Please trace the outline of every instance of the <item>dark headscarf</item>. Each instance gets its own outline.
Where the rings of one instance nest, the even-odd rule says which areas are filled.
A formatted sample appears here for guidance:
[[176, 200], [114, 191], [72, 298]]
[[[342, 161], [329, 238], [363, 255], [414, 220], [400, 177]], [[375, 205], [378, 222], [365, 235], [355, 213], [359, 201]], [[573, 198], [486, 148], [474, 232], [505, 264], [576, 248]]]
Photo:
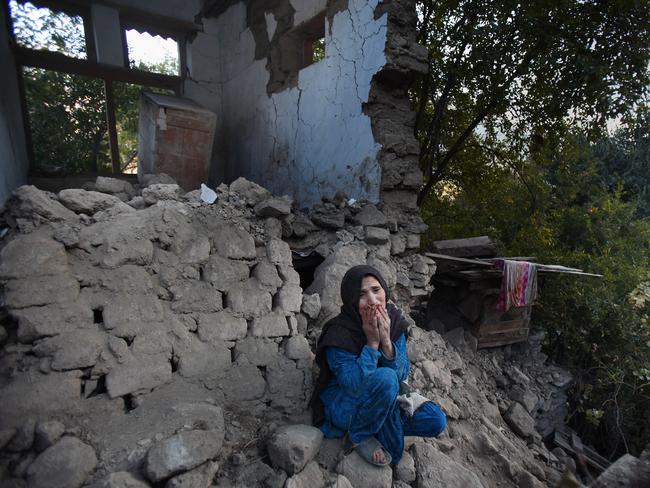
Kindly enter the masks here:
[[320, 398], [321, 393], [333, 378], [333, 374], [328, 365], [326, 355], [326, 348], [331, 346], [343, 349], [356, 355], [360, 353], [367, 341], [362, 328], [362, 321], [359, 312], [359, 303], [362, 281], [365, 276], [374, 276], [378, 281], [386, 294], [387, 311], [391, 322], [390, 337], [393, 342], [397, 341], [408, 329], [408, 323], [397, 307], [389, 302], [389, 292], [388, 287], [384, 279], [376, 269], [367, 265], [359, 265], [349, 269], [344, 276], [341, 283], [341, 296], [343, 303], [339, 314], [325, 324], [318, 340], [315, 359], [320, 371], [311, 399], [312, 415], [314, 425], [320, 425], [324, 419], [324, 408]]

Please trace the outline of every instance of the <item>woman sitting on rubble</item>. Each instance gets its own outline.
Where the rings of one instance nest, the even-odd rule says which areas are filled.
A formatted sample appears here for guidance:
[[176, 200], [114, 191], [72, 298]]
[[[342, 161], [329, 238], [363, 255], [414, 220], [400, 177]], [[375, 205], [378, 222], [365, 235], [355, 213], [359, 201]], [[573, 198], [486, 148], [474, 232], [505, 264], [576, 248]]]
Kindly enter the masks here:
[[[354, 448], [360, 456], [370, 463], [379, 466], [398, 463], [402, 455], [405, 436], [435, 437], [445, 429], [446, 419], [438, 405], [416, 394], [398, 397], [401, 383], [407, 381], [410, 365], [406, 348], [408, 324], [401, 312], [389, 299], [388, 288], [381, 274], [371, 266], [362, 265], [351, 268], [344, 276], [341, 286], [342, 305], [340, 314], [325, 324], [317, 344], [316, 361], [321, 371], [311, 401], [314, 420], [326, 437], [347, 437], [348, 447]], [[412, 398], [416, 398], [414, 406]]]

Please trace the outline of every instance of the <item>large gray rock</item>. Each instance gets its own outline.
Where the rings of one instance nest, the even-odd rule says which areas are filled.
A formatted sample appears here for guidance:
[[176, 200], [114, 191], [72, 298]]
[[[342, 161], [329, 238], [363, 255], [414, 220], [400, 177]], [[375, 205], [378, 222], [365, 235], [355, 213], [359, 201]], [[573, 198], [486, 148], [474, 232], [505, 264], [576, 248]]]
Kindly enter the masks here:
[[158, 173], [156, 174], [145, 174], [139, 177], [141, 187], [145, 188], [152, 185], [159, 184], [177, 184], [176, 180], [172, 177], [165, 173]]
[[62, 244], [46, 236], [35, 234], [20, 235], [9, 241], [0, 252], [0, 279], [16, 278], [32, 276], [57, 275], [67, 272], [68, 268], [68, 260], [65, 248]]
[[373, 226], [382, 227], [387, 224], [387, 220], [386, 216], [373, 205], [369, 204], [363, 207], [353, 218], [353, 222], [358, 225], [367, 226]]
[[254, 206], [267, 198], [271, 197], [271, 193], [267, 190], [259, 185], [242, 177], [240, 177], [231, 184], [229, 188], [230, 192], [236, 193], [251, 206]]
[[428, 444], [416, 444], [414, 448], [414, 455], [417, 477], [417, 488], [436, 488], [440, 487], [461, 488], [485, 488], [479, 477], [471, 471], [435, 448]]
[[323, 435], [320, 429], [312, 426], [299, 424], [301, 425], [290, 425], [281, 427], [276, 430], [268, 442], [267, 447], [270, 459], [274, 467], [282, 468], [290, 474], [294, 474], [300, 472], [317, 454], [323, 439]]
[[219, 453], [223, 444], [224, 432], [222, 428], [212, 430], [193, 430], [182, 432], [156, 444], [148, 451], [146, 459], [146, 475], [151, 482], [158, 482], [184, 471], [190, 470], [216, 457]]
[[180, 359], [178, 365], [178, 373], [185, 377], [194, 377], [209, 376], [223, 374], [230, 365], [231, 361], [231, 355], [229, 350], [225, 345], [216, 343], [211, 344], [205, 343], [199, 340], [193, 340], [188, 350], [180, 352]]
[[280, 289], [275, 296], [275, 305], [286, 314], [300, 312], [302, 301], [302, 290], [299, 286], [286, 284], [280, 288]]
[[114, 398], [128, 394], [152, 389], [171, 381], [172, 377], [171, 363], [165, 354], [159, 354], [154, 356], [147, 356], [140, 358], [132, 358], [124, 363], [117, 366], [110, 371], [106, 378], [106, 387], [110, 398]]
[[323, 488], [325, 485], [325, 481], [322, 473], [317, 463], [312, 461], [299, 473], [295, 474], [286, 481], [285, 488]]
[[17, 420], [24, 419], [29, 413], [44, 417], [51, 413], [64, 412], [76, 407], [81, 396], [81, 381], [77, 372], [53, 374], [40, 374], [30, 371], [23, 373], [15, 373], [10, 383], [0, 388], [0, 418], [9, 425], [14, 426]]
[[51, 368], [56, 371], [61, 371], [84, 368], [92, 366], [96, 363], [98, 357], [101, 352], [106, 341], [106, 334], [96, 329], [80, 329], [82, 330], [64, 332], [56, 336], [42, 340], [32, 349], [37, 356], [52, 356]]
[[291, 212], [291, 199], [285, 198], [271, 197], [255, 205], [254, 210], [257, 215], [261, 217], [279, 217], [285, 215], [289, 215]]
[[73, 302], [78, 298], [80, 290], [79, 283], [69, 274], [65, 273], [57, 276], [45, 276], [21, 278], [10, 280], [5, 287], [5, 302], [8, 308], [13, 309], [20, 309], [30, 307], [40, 306], [65, 302]]
[[[594, 481], [591, 487], [596, 488], [608, 488], [612, 487], [623, 488], [634, 488], [647, 487], [650, 479], [650, 460], [636, 458], [629, 454], [625, 454], [618, 459]], [[642, 458], [644, 457], [642, 452]]]
[[32, 219], [36, 215], [53, 222], [75, 219], [76, 215], [47, 193], [31, 185], [25, 185], [15, 189], [5, 206], [12, 217]]
[[142, 196], [146, 204], [152, 205], [161, 200], [176, 200], [180, 197], [181, 190], [178, 184], [153, 184], [142, 190]]
[[171, 251], [178, 256], [180, 263], [187, 264], [201, 264], [207, 262], [210, 256], [210, 241], [207, 236], [199, 235], [197, 236], [195, 232], [191, 232], [182, 235], [176, 234], [170, 248]]
[[415, 463], [413, 458], [408, 452], [404, 452], [402, 458], [394, 470], [394, 476], [396, 480], [404, 481], [409, 484], [416, 480], [416, 476]]
[[391, 488], [392, 484], [392, 471], [389, 466], [379, 467], [374, 466], [364, 460], [354, 451], [343, 458], [337, 467], [337, 472], [346, 477], [355, 488]]
[[441, 360], [437, 361], [426, 360], [422, 362], [422, 369], [425, 375], [434, 386], [439, 389], [446, 392], [452, 387], [452, 381], [451, 374], [445, 363]]
[[248, 361], [248, 362], [257, 366], [266, 366], [272, 362], [276, 357], [278, 353], [278, 345], [274, 340], [252, 337], [248, 337], [237, 342], [234, 349], [235, 360], [238, 360], [243, 355]]
[[271, 337], [288, 336], [290, 332], [287, 320], [285, 314], [278, 312], [273, 312], [263, 316], [254, 318], [251, 325], [251, 334], [255, 337]]
[[138, 295], [134, 294], [116, 294], [111, 297], [103, 308], [103, 320], [104, 326], [112, 334], [119, 337], [131, 338], [141, 333], [155, 328], [164, 322], [165, 318], [164, 310], [160, 301], [156, 296], [142, 294]]
[[81, 189], [66, 189], [60, 191], [58, 195], [60, 201], [69, 209], [77, 213], [83, 213], [88, 215], [92, 215], [99, 211], [105, 210], [115, 206], [124, 207], [123, 211], [133, 211], [133, 209], [127, 205], [118, 198], [112, 195], [95, 191], [88, 191]]
[[213, 236], [213, 244], [218, 254], [225, 258], [236, 259], [252, 259], [256, 257], [255, 244], [253, 237], [246, 230], [233, 226], [221, 226], [215, 232]]
[[204, 313], [217, 312], [223, 308], [222, 297], [220, 292], [209, 283], [198, 281], [185, 281], [180, 284], [170, 288], [173, 298], [171, 305], [173, 311], [183, 313], [199, 312]]
[[309, 343], [305, 337], [301, 335], [289, 337], [285, 346], [285, 352], [286, 356], [290, 359], [298, 360], [305, 359], [311, 359], [313, 356]]
[[231, 367], [219, 384], [222, 389], [228, 401], [233, 403], [248, 400], [253, 400], [261, 398], [264, 394], [266, 389], [266, 383], [260, 370], [255, 366], [251, 364], [247, 364], [233, 363]]
[[220, 465], [214, 461], [209, 461], [192, 470], [172, 478], [166, 483], [165, 488], [207, 488], [211, 486], [215, 475]]
[[81, 486], [89, 475], [95, 468], [97, 464], [97, 459], [93, 448], [74, 437], [66, 436], [40, 454], [28, 468], [26, 478], [30, 487], [37, 488], [77, 488]]
[[343, 276], [348, 269], [353, 266], [366, 263], [367, 249], [363, 246], [356, 244], [350, 244], [341, 247], [330, 254], [316, 269], [313, 283], [306, 289], [307, 294], [319, 293], [321, 300], [321, 312], [319, 321], [323, 321], [336, 315], [339, 311], [342, 304], [340, 296], [340, 284]]
[[18, 321], [18, 327], [17, 336], [19, 341], [23, 343], [30, 343], [43, 337], [54, 336], [67, 331], [90, 328], [93, 324], [93, 312], [91, 308], [80, 301], [58, 303], [40, 307], [30, 307], [10, 312]]
[[97, 176], [95, 183], [95, 190], [98, 192], [110, 193], [113, 194], [124, 193], [130, 196], [134, 196], [135, 192], [130, 182], [120, 179], [116, 178]]
[[304, 294], [302, 300], [301, 311], [311, 319], [315, 319], [320, 312], [321, 307], [320, 296], [316, 293], [312, 294]]
[[221, 291], [228, 291], [233, 284], [246, 280], [249, 276], [249, 268], [246, 263], [229, 259], [216, 254], [210, 256], [209, 261], [202, 267], [202, 275], [204, 280], [210, 282], [216, 288]]
[[198, 334], [200, 339], [206, 342], [213, 343], [224, 341], [233, 341], [246, 337], [247, 331], [247, 321], [240, 317], [233, 316], [229, 311], [224, 310], [219, 312], [211, 314], [200, 314], [198, 317]]
[[298, 411], [305, 408], [305, 396], [306, 392], [309, 388], [308, 378], [310, 378], [311, 371], [298, 368], [297, 363], [278, 355], [275, 360], [268, 364], [266, 377], [268, 386], [268, 392], [271, 402], [271, 406], [284, 409], [286, 411]]
[[379, 245], [389, 242], [390, 234], [389, 230], [381, 227], [369, 226], [365, 228], [365, 240], [368, 244]]
[[150, 264], [152, 260], [154, 250], [152, 242], [148, 239], [127, 234], [115, 233], [111, 233], [106, 235], [99, 250], [99, 259], [100, 265], [104, 268], [116, 268], [125, 264], [146, 265]]
[[535, 422], [523, 406], [518, 402], [513, 402], [506, 412], [502, 415], [504, 419], [514, 432], [523, 438], [533, 438], [537, 433], [535, 429]]
[[268, 241], [266, 247], [266, 253], [270, 262], [276, 265], [281, 265], [288, 266], [292, 264], [292, 257], [291, 250], [288, 244], [282, 240], [273, 238]]
[[270, 293], [261, 287], [260, 283], [255, 278], [251, 278], [245, 281], [236, 284], [227, 292], [226, 299], [226, 305], [234, 312], [242, 315], [247, 318], [259, 317], [269, 313], [272, 307], [272, 298]]
[[279, 275], [275, 265], [266, 260], [262, 260], [253, 268], [252, 276], [256, 278], [260, 284], [262, 288], [274, 294], [281, 285], [282, 287], [283, 281]]

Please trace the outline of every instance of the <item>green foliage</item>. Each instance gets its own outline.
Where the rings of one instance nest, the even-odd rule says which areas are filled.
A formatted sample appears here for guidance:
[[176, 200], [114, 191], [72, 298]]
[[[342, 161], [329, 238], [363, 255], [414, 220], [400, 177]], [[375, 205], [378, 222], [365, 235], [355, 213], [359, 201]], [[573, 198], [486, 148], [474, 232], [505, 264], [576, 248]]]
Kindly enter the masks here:
[[413, 89], [413, 102], [417, 112], [415, 132], [421, 143], [420, 163], [425, 177], [425, 185], [420, 194], [420, 203], [437, 183], [448, 176], [453, 167], [468, 159], [467, 146], [480, 144], [486, 154], [506, 137], [509, 145], [520, 152], [533, 149], [561, 128], [567, 116], [579, 118], [586, 128], [596, 131], [610, 118], [622, 113], [645, 93], [648, 83], [647, 65], [650, 58], [650, 6], [649, 2], [564, 0], [559, 2], [536, 0], [521, 2], [514, 0], [458, 0], [438, 2], [422, 0], [417, 2], [419, 16], [419, 42], [429, 48], [429, 74]]
[[110, 168], [104, 106], [103, 84], [100, 80], [50, 71], [30, 68], [24, 70], [24, 76], [35, 161], [38, 169], [44, 170], [49, 167], [64, 168], [68, 172], [98, 171]]
[[431, 226], [427, 239], [455, 238], [486, 234], [496, 239], [505, 255], [535, 256], [539, 262], [565, 265], [604, 275], [602, 279], [560, 275], [548, 275], [541, 280], [541, 295], [533, 316], [533, 324], [547, 330], [547, 351], [552, 359], [570, 366], [577, 375], [577, 383], [571, 398], [573, 424], [585, 438], [612, 456], [628, 451], [638, 454], [650, 440], [650, 334], [648, 320], [650, 303], [650, 221], [640, 218], [633, 193], [625, 188], [625, 178], [612, 178], [609, 153], [603, 147], [627, 148], [618, 161], [620, 168], [630, 168], [635, 162], [624, 157], [647, 152], [648, 139], [638, 139], [632, 125], [625, 125], [613, 136], [589, 144], [583, 133], [574, 131], [553, 139], [528, 156], [502, 152], [499, 159], [487, 159], [479, 154], [473, 159], [461, 160], [453, 172], [453, 180], [441, 182], [422, 207], [422, 215]]

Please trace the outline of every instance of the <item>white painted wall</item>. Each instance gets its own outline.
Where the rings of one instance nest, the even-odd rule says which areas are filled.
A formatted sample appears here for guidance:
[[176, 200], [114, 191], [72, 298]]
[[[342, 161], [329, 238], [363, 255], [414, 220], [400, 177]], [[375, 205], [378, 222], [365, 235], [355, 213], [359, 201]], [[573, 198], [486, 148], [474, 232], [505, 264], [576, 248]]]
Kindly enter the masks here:
[[[15, 62], [9, 46], [8, 30], [0, 27], [0, 68], [3, 74], [0, 78], [0, 207], [4, 204], [7, 198], [15, 188], [27, 182], [28, 161], [23, 129], [23, 125]], [[0, 21], [2, 26], [6, 25], [6, 20], [4, 16], [4, 10], [0, 8]]]
[[370, 120], [362, 111], [362, 103], [367, 102], [372, 78], [386, 62], [384, 54], [387, 28], [387, 16], [374, 19], [374, 10], [379, 0], [349, 0], [349, 10], [337, 13], [333, 18], [331, 31], [326, 25], [326, 59], [301, 70], [297, 86], [269, 96], [266, 87], [269, 77], [265, 59], [253, 61], [255, 45], [252, 34], [245, 24], [246, 12], [242, 2], [234, 6], [217, 19], [215, 48], [219, 60], [222, 91], [221, 130], [220, 152], [225, 159], [226, 175], [229, 179], [242, 175], [265, 186], [275, 193], [291, 195], [302, 206], [309, 206], [319, 202], [322, 196], [332, 196], [340, 189], [351, 197], [379, 201], [380, 170], [377, 158], [379, 147], [372, 135]]

